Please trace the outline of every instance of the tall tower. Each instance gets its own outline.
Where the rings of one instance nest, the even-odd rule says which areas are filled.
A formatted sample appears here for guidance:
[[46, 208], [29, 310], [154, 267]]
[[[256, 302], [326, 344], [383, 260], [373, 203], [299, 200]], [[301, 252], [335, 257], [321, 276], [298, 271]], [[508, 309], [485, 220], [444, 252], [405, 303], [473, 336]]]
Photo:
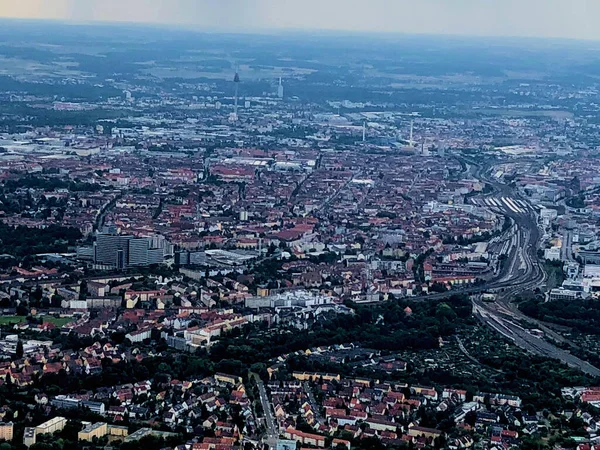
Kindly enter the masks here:
[[282, 77], [279, 78], [278, 93], [278, 97], [279, 99], [283, 99], [284, 95], [284, 87], [282, 84]]
[[235, 92], [235, 97], [233, 121], [237, 121], [238, 119], [238, 111], [239, 91], [239, 86], [240, 80], [239, 73], [236, 71], [234, 78]]
[[365, 120], [363, 123], [363, 132], [362, 141], [365, 142], [366, 142], [366, 126], [367, 124]]
[[410, 147], [414, 147], [413, 134], [414, 120], [411, 120], [410, 129], [409, 145]]

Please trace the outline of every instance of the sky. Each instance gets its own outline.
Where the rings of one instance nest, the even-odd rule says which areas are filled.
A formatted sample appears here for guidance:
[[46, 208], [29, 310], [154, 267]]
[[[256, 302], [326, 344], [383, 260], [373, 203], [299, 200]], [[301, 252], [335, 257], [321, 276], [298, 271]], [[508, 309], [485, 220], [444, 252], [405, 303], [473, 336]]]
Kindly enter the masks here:
[[179, 25], [196, 28], [200, 30], [253, 31], [291, 29], [298, 30], [331, 30], [348, 31], [490, 36], [556, 37], [600, 40], [600, 27], [595, 24], [600, 16], [600, 0], [0, 0], [0, 18], [50, 19], [83, 22], [93, 21], [110, 22], [128, 22]]

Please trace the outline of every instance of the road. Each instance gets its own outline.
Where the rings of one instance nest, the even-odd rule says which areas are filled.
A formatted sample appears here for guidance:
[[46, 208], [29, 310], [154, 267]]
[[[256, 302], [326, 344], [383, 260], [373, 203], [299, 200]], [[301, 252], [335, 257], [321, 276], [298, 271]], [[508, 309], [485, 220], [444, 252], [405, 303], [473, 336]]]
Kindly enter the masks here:
[[304, 390], [307, 394], [309, 402], [313, 411], [315, 414], [315, 419], [319, 424], [323, 424], [324, 422], [323, 418], [320, 413], [320, 410], [312, 392], [311, 386], [308, 382], [304, 382]]
[[562, 259], [565, 261], [573, 261], [573, 252], [572, 248], [573, 240], [572, 231], [568, 229], [564, 231], [561, 251]]
[[319, 208], [315, 210], [316, 215], [317, 214], [325, 210], [341, 192], [351, 183], [353, 179], [361, 177], [362, 172], [358, 171], [352, 174], [352, 176], [347, 179], [332, 195], [325, 200]]
[[259, 391], [259, 395], [264, 414], [265, 420], [265, 424], [267, 428], [267, 432], [263, 439], [271, 448], [274, 448], [277, 440], [279, 436], [278, 428], [273, 416], [269, 399], [263, 382], [260, 378], [256, 377], [257, 386]]
[[593, 376], [600, 376], [600, 370], [594, 366], [583, 360], [539, 337], [532, 334], [527, 330], [510, 320], [500, 316], [496, 315], [481, 303], [474, 302], [473, 314], [479, 318], [490, 327], [512, 341], [520, 347], [532, 353], [560, 360], [570, 366], [579, 369], [583, 372]]
[[122, 190], [115, 198], [103, 206], [97, 215], [96, 220], [94, 226], [95, 230], [101, 230], [104, 225], [106, 214], [114, 208], [116, 204], [125, 194]]

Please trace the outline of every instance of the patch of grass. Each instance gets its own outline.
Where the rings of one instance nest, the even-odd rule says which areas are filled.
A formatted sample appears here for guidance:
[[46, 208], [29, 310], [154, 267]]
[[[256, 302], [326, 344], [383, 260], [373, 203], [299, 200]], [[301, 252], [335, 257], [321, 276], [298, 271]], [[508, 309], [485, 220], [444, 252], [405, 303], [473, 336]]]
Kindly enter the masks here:
[[4, 325], [17, 324], [25, 321], [26, 320], [26, 316], [0, 316], [0, 325]]
[[562, 286], [562, 284], [565, 279], [565, 277], [562, 269], [562, 265], [550, 263], [551, 262], [544, 262], [544, 268], [548, 276], [546, 286], [548, 290], [550, 290]]
[[60, 328], [66, 324], [74, 320], [70, 317], [61, 317], [47, 316], [43, 316], [42, 318], [43, 322], [48, 322], [53, 324], [57, 327]]

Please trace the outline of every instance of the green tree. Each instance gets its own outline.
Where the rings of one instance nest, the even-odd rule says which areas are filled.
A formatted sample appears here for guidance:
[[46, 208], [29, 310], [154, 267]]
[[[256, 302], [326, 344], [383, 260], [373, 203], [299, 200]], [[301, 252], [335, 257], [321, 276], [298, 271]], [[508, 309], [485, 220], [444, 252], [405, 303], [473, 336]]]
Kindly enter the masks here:
[[86, 280], [82, 280], [80, 285], [79, 296], [79, 300], [85, 300], [87, 297], [87, 292], [88, 294], [87, 288], [87, 284]]

